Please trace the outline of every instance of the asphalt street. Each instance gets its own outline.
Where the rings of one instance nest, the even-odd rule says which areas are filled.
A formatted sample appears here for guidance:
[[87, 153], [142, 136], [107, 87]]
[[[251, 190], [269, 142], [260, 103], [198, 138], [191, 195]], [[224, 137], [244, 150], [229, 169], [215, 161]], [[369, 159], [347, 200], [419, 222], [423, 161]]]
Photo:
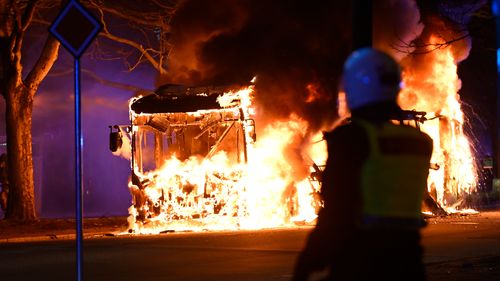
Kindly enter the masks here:
[[[289, 280], [295, 259], [303, 245], [311, 227], [301, 227], [294, 229], [279, 229], [252, 231], [189, 233], [170, 233], [154, 236], [121, 236], [96, 238], [85, 240], [84, 259], [84, 280], [183, 280], [187, 281], [204, 280], [216, 281]], [[425, 261], [430, 281], [439, 280], [480, 280], [487, 281], [500, 280], [500, 212], [486, 212], [478, 215], [460, 216], [432, 219], [423, 233], [423, 242], [426, 250]], [[75, 241], [47, 241], [24, 243], [8, 243], [0, 244], [0, 280], [52, 281], [63, 280], [76, 280], [75, 267]]]

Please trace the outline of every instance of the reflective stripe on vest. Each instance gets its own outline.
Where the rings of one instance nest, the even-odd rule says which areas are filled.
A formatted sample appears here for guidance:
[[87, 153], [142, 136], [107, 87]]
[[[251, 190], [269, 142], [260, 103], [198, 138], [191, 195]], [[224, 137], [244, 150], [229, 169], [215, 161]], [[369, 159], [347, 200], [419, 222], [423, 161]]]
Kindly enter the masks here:
[[427, 187], [427, 180], [432, 149], [432, 139], [417, 129], [406, 125], [384, 124], [380, 128], [361, 120], [352, 121], [363, 126], [369, 138], [370, 152], [368, 158], [362, 168], [361, 183], [363, 198], [363, 214], [367, 217], [398, 218], [417, 219], [421, 218], [421, 206], [424, 193]]

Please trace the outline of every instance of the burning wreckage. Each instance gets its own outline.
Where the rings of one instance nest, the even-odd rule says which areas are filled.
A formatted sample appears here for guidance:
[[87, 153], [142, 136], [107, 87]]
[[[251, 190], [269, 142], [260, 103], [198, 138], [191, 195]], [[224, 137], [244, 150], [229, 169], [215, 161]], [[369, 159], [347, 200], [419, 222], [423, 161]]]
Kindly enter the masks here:
[[[319, 197], [321, 171], [326, 159], [326, 145], [320, 132], [315, 136], [308, 137], [307, 146], [301, 141], [300, 149], [293, 148], [294, 138], [306, 139], [307, 122], [293, 116], [287, 121], [273, 123], [260, 132], [258, 142], [256, 136], [255, 110], [252, 104], [253, 86], [245, 87], [235, 91], [225, 87], [186, 87], [179, 85], [165, 85], [149, 95], [131, 99], [129, 107], [131, 125], [111, 126], [110, 147], [114, 154], [130, 158], [131, 170], [129, 185], [133, 203], [129, 210], [129, 233], [155, 233], [172, 230], [237, 229], [252, 229], [295, 225], [313, 221], [322, 203]], [[422, 210], [437, 215], [456, 212], [458, 204], [463, 201], [463, 195], [472, 192], [476, 183], [475, 167], [471, 161], [472, 157], [464, 157], [464, 151], [470, 153], [469, 147], [465, 144], [459, 151], [455, 148], [457, 143], [466, 143], [461, 125], [455, 118], [433, 112], [435, 117], [426, 118], [426, 112], [409, 110], [398, 120], [418, 127], [433, 137], [435, 150], [431, 161], [427, 192]], [[284, 154], [290, 154], [294, 150], [292, 160]], [[456, 177], [470, 173], [470, 177]]]
[[[132, 99], [129, 104], [131, 124], [110, 126], [110, 148], [114, 154], [124, 154], [130, 146], [131, 179], [128, 183], [134, 204], [129, 208], [129, 232], [148, 233], [179, 229], [233, 229], [278, 226], [289, 223], [292, 217], [302, 221], [308, 220], [304, 216], [314, 219], [319, 202], [316, 195], [319, 190], [319, 166], [310, 161], [311, 173], [299, 183], [289, 180], [269, 179], [269, 175], [259, 176], [255, 174], [256, 169], [261, 173], [278, 173], [281, 178], [284, 172], [272, 166], [271, 171], [260, 162], [268, 162], [255, 154], [265, 154], [256, 147], [256, 135], [251, 102], [253, 85], [234, 92], [225, 87], [187, 87], [169, 84], [159, 88], [153, 94]], [[263, 178], [279, 190], [271, 191], [255, 177]], [[262, 225], [261, 215], [271, 222]], [[308, 205], [304, 211], [299, 204]], [[273, 202], [272, 197], [278, 197], [278, 202]], [[275, 162], [275, 166], [285, 166]], [[303, 197], [309, 197], [305, 203]]]

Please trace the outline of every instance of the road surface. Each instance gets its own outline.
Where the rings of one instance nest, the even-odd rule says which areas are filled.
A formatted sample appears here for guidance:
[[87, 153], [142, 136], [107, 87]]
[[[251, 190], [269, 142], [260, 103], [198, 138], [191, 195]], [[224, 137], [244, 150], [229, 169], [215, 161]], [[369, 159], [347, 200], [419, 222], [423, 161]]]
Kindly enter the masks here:
[[[197, 281], [201, 280], [214, 281], [272, 281], [282, 281], [289, 280], [295, 259], [303, 245], [311, 227], [302, 227], [294, 229], [280, 229], [253, 231], [194, 233], [171, 233], [155, 236], [134, 236], [104, 237], [86, 240], [84, 254], [84, 280], [142, 280], [149, 281], [162, 280]], [[469, 280], [496, 281], [500, 280], [500, 212], [486, 212], [479, 215], [455, 216], [430, 220], [428, 226], [424, 231], [425, 260], [430, 281], [459, 280]], [[43, 242], [0, 244], [0, 280], [18, 280], [35, 281], [39, 280], [62, 281], [75, 280], [75, 260], [74, 241], [47, 241]]]

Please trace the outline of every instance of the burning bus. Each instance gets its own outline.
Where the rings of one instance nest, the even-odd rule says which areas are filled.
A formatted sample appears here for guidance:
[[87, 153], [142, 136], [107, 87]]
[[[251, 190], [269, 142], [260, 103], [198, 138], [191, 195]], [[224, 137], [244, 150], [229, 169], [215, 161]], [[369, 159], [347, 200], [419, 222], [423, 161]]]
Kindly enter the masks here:
[[[300, 155], [301, 159], [307, 158], [305, 170], [312, 171], [299, 180], [295, 179], [287, 161], [268, 160], [269, 152], [262, 151], [263, 146], [276, 150], [282, 145], [256, 145], [256, 127], [252, 105], [253, 85], [234, 91], [227, 87], [190, 87], [169, 84], [158, 88], [153, 94], [131, 99], [129, 106], [131, 124], [111, 126], [110, 147], [114, 154], [123, 153], [130, 147], [131, 178], [128, 185], [134, 202], [129, 211], [129, 221], [130, 231], [144, 233], [176, 229], [228, 229], [255, 228], [284, 225], [292, 222], [293, 218], [300, 221], [313, 220], [320, 203], [318, 199], [320, 167], [311, 158]], [[286, 143], [288, 138], [285, 132], [278, 132]], [[298, 124], [293, 129], [300, 132], [302, 126]], [[262, 216], [271, 221], [263, 225]], [[263, 134], [264, 143], [268, 133]]]
[[[327, 157], [326, 143], [322, 139], [322, 132], [310, 130], [308, 122], [294, 113], [285, 120], [271, 120], [264, 124], [257, 118], [259, 111], [253, 103], [254, 85], [242, 87], [187, 87], [179, 85], [164, 85], [150, 95], [131, 99], [129, 108], [131, 124], [112, 127], [110, 148], [117, 154], [129, 154], [132, 174], [128, 185], [134, 202], [129, 209], [129, 228], [136, 233], [156, 233], [163, 230], [250, 229], [285, 226], [313, 222], [321, 205], [318, 194], [320, 189], [319, 175]], [[460, 81], [456, 73], [456, 63], [450, 50], [444, 49], [425, 55], [435, 61], [431, 68], [422, 73], [407, 67], [403, 73], [405, 88], [401, 91], [398, 102], [409, 114], [409, 120], [433, 138], [434, 146], [428, 182], [427, 210], [434, 214], [467, 211], [466, 197], [477, 189], [478, 175], [473, 148], [464, 132], [465, 117], [461, 110], [458, 92]], [[339, 115], [342, 108], [339, 94]]]

